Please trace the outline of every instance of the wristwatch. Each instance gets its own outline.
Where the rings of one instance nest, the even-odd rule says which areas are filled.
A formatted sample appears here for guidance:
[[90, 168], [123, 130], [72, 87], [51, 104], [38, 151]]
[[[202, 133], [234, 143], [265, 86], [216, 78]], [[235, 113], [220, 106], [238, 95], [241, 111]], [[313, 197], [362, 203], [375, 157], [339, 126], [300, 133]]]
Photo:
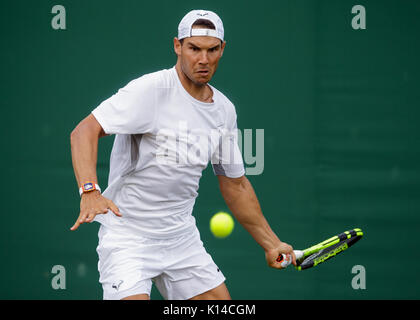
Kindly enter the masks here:
[[93, 192], [91, 191], [98, 190], [100, 193], [101, 191], [99, 185], [92, 182], [86, 182], [79, 188], [79, 192], [80, 196], [84, 193]]

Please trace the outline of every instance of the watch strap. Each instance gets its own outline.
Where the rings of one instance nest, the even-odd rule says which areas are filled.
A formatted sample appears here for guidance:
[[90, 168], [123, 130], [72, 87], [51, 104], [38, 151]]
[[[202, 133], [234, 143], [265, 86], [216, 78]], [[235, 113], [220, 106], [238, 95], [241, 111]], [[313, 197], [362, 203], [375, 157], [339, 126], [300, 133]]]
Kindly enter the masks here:
[[98, 184], [90, 182], [85, 182], [79, 189], [79, 193], [80, 197], [83, 193], [86, 193], [97, 190], [100, 192], [101, 192], [101, 190]]

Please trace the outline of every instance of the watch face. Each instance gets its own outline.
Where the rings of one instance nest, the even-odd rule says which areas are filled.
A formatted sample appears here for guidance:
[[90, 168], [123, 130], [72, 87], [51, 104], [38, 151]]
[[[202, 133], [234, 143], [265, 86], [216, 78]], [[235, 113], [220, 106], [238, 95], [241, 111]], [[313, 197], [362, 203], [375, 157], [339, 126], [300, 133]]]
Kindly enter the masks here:
[[93, 183], [87, 183], [83, 185], [84, 192], [85, 191], [91, 191], [95, 189]]

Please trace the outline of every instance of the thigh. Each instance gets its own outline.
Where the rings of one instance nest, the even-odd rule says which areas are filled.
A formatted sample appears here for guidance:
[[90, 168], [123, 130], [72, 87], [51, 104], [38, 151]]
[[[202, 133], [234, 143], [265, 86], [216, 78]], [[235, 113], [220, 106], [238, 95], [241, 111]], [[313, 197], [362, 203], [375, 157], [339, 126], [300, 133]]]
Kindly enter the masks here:
[[150, 296], [147, 294], [136, 294], [138, 295], [134, 295], [123, 298], [120, 300], [150, 300]]
[[154, 253], [155, 249], [152, 245], [149, 240], [140, 240], [114, 232], [101, 227], [99, 244], [97, 250], [99, 258], [98, 269], [103, 290], [103, 298], [106, 300], [119, 300], [125, 298], [134, 298], [138, 299], [142, 298], [150, 297], [152, 283], [151, 279], [159, 273], [159, 268], [154, 258]]
[[222, 283], [222, 284], [213, 289], [210, 290], [201, 294], [195, 296], [190, 299], [191, 300], [231, 300], [231, 297], [225, 283]]
[[229, 294], [225, 285], [224, 286], [225, 277], [212, 258], [206, 251], [200, 238], [198, 230], [193, 233], [185, 236], [172, 245], [168, 245], [165, 249], [166, 254], [165, 267], [162, 274], [154, 280], [157, 288], [165, 299], [172, 300], [187, 300], [210, 291], [212, 295], [216, 295], [228, 299]]

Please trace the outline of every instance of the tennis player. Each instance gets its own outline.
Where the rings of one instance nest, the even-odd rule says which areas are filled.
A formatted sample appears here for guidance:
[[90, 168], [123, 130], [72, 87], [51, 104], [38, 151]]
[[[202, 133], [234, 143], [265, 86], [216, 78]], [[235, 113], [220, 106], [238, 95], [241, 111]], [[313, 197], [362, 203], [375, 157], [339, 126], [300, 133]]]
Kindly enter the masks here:
[[[174, 49], [177, 56], [175, 67], [144, 75], [132, 81], [93, 110], [91, 114], [78, 124], [71, 134], [71, 145], [73, 166], [81, 197], [80, 214], [71, 230], [76, 230], [81, 224], [96, 221], [100, 223], [98, 251], [99, 261], [98, 266], [104, 299], [149, 299], [153, 282], [165, 299], [175, 300], [186, 299], [231, 299], [224, 276], [204, 247], [192, 213], [202, 172], [211, 161], [221, 192], [229, 208], [236, 218], [264, 250], [267, 263], [271, 267], [281, 269], [280, 263], [275, 261], [280, 253], [290, 254], [295, 265], [295, 258], [291, 246], [279, 240], [262, 214], [258, 200], [250, 183], [244, 175], [245, 171], [237, 140], [235, 107], [224, 95], [209, 83], [215, 73], [226, 46], [222, 21], [213, 11], [193, 10], [182, 19], [178, 28], [178, 37], [174, 39]], [[98, 139], [110, 134], [116, 134], [111, 155], [108, 188], [101, 194], [96, 173]]]

